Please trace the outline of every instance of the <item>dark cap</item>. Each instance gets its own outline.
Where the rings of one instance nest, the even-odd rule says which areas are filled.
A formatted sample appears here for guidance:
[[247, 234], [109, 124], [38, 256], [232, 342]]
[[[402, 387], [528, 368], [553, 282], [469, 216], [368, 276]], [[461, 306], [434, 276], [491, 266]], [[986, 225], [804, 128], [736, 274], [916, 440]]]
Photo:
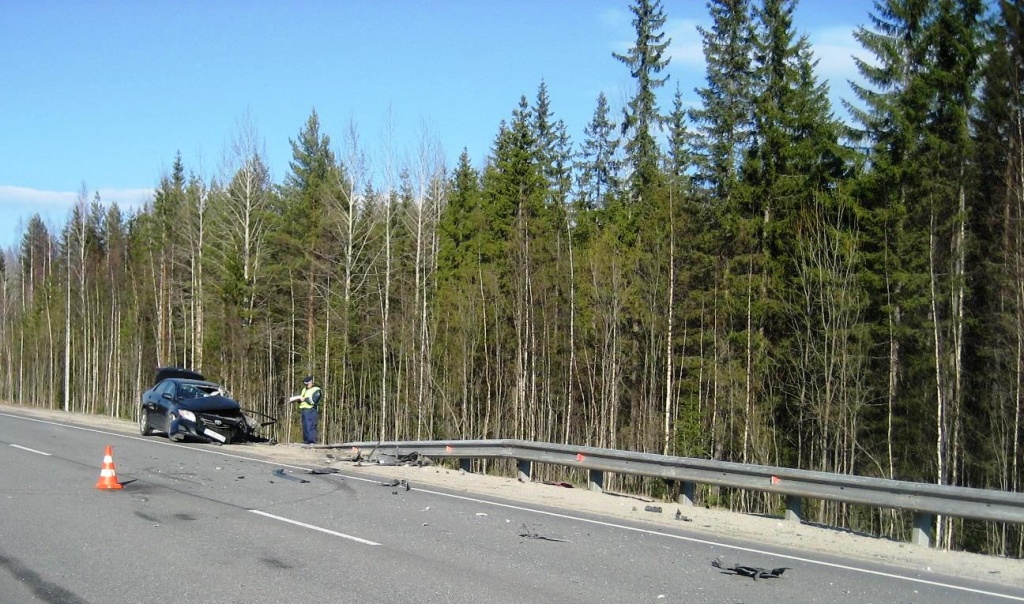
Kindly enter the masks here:
[[308, 383], [313, 382], [313, 377], [312, 375], [308, 375], [303, 379], [303, 383]]

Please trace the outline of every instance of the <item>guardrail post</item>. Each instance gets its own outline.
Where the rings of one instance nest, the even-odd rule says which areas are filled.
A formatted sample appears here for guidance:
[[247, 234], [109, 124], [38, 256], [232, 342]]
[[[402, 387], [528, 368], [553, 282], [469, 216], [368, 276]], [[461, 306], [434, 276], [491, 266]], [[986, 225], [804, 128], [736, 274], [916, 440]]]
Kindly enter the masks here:
[[589, 472], [589, 487], [591, 491], [599, 492], [599, 493], [603, 492], [604, 478], [604, 473], [603, 471], [591, 469]]
[[684, 482], [686, 481], [680, 483], [680, 491], [677, 497], [677, 503], [678, 503], [684, 506], [693, 506], [695, 501], [696, 484], [692, 482]]
[[786, 500], [785, 520], [798, 522], [802, 521], [802, 498], [794, 495], [787, 495]]
[[522, 482], [530, 482], [532, 479], [532, 463], [528, 460], [517, 460], [518, 479]]
[[915, 512], [913, 519], [913, 527], [911, 533], [911, 542], [915, 545], [927, 547], [931, 547], [931, 537], [934, 515], [929, 513], [919, 512]]
[[467, 473], [472, 473], [472, 458], [459, 458], [459, 466], [461, 470]]

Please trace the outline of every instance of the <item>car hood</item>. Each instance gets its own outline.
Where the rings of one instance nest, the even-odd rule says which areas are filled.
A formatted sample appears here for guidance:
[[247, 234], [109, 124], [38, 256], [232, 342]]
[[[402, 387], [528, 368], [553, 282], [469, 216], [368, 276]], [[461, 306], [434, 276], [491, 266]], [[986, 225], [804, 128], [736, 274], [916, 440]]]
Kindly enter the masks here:
[[182, 409], [201, 412], [224, 411], [239, 410], [240, 406], [238, 402], [230, 398], [217, 395], [212, 396], [207, 396], [191, 399], [179, 400], [178, 407]]

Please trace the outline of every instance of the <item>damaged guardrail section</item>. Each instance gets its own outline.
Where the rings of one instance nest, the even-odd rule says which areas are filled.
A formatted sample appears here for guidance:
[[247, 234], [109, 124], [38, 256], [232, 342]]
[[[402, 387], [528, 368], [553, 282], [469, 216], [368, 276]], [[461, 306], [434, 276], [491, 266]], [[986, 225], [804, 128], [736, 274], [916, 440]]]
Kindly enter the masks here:
[[941, 515], [989, 521], [1024, 524], [1024, 493], [901, 481], [768, 466], [764, 466], [607, 449], [507, 439], [497, 440], [356, 442], [334, 445], [339, 448], [353, 448], [404, 455], [412, 452], [430, 457], [459, 459], [462, 467], [468, 471], [471, 459], [498, 458], [515, 460], [521, 480], [531, 479], [531, 463], [553, 464], [589, 470], [590, 489], [602, 491], [606, 472], [655, 477], [681, 482], [680, 504], [692, 504], [696, 484], [704, 484], [780, 494], [786, 496], [786, 519], [801, 521], [801, 503], [804, 498], [866, 505], [876, 507], [909, 510], [914, 512], [912, 543], [930, 546], [935, 515]]

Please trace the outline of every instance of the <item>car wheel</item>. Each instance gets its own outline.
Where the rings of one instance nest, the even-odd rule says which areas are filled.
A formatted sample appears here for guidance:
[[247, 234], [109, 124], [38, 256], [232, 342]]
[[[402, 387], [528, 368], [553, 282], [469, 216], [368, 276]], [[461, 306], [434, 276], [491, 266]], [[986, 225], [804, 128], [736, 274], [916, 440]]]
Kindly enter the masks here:
[[146, 436], [153, 434], [153, 431], [149, 424], [149, 413], [147, 409], [141, 408], [139, 415], [139, 426], [141, 435]]
[[171, 419], [171, 415], [169, 412], [165, 417], [165, 427], [163, 431], [167, 438], [172, 441], [176, 441], [181, 440], [181, 436], [172, 432], [172, 428], [173, 424]]

